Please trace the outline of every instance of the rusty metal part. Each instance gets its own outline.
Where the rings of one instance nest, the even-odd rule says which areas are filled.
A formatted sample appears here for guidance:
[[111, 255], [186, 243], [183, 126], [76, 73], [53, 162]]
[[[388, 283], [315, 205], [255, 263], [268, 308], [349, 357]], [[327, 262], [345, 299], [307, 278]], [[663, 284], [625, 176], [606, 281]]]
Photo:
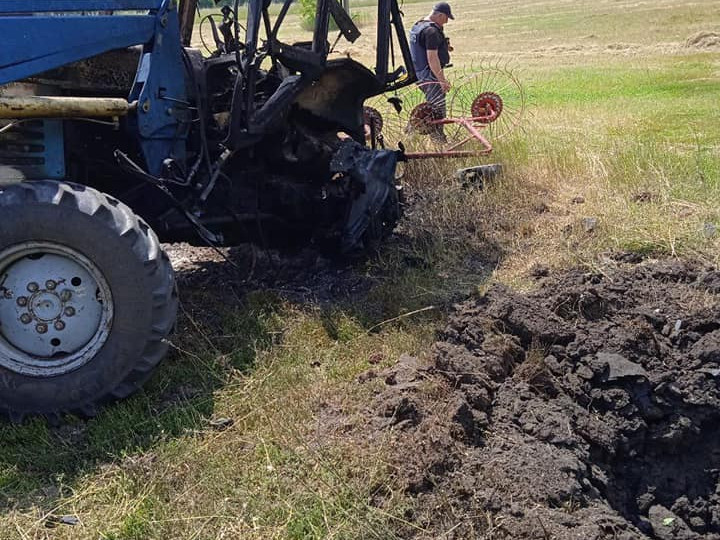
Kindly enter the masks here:
[[403, 154], [403, 158], [407, 160], [435, 159], [442, 158], [459, 158], [472, 157], [477, 155], [477, 152], [471, 151], [439, 151], [435, 152], [412, 152]]
[[494, 92], [484, 92], [476, 97], [471, 104], [471, 114], [474, 120], [480, 123], [490, 123], [496, 120], [501, 114], [503, 107], [503, 102], [501, 96]]
[[434, 107], [429, 102], [424, 102], [414, 107], [410, 113], [409, 128], [413, 133], [418, 133], [424, 135], [428, 135], [436, 131], [435, 125], [437, 120]]
[[453, 151], [461, 147], [468, 142], [474, 140], [480, 142], [484, 149], [475, 151], [478, 154], [488, 154], [492, 152], [492, 145], [479, 131], [473, 121], [463, 118], [448, 120], [449, 122], [456, 123], [462, 126], [470, 134], [465, 139], [451, 146], [447, 151]]
[[[427, 126], [433, 130], [435, 126], [453, 124], [459, 125], [467, 131], [469, 135], [457, 142], [442, 150], [427, 152], [416, 152], [404, 153], [403, 158], [409, 160], [440, 158], [456, 158], [490, 154], [493, 149], [492, 145], [477, 128], [486, 126], [477, 124], [475, 119], [461, 118], [446, 118], [438, 120], [427, 120]], [[479, 142], [482, 146], [482, 149], [462, 150], [464, 146], [473, 141]]]
[[119, 98], [88, 98], [49, 96], [29, 96], [27, 97], [0, 97], [0, 118], [5, 119], [36, 118], [62, 118], [85, 117], [111, 117], [126, 116], [131, 109], [131, 105], [127, 100]]

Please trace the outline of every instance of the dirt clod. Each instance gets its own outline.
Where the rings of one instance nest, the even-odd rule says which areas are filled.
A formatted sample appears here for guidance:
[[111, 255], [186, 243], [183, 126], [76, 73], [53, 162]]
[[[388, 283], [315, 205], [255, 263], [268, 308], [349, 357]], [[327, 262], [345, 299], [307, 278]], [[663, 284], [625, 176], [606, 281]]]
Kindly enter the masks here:
[[[418, 503], [414, 515], [426, 532], [411, 534], [424, 538], [589, 538], [720, 539], [720, 329], [720, 308], [716, 294], [720, 273], [699, 264], [670, 261], [630, 265], [600, 274], [575, 270], [546, 278], [537, 292], [522, 295], [496, 285], [481, 298], [460, 304], [434, 348], [432, 359], [425, 367], [404, 357], [393, 372], [397, 384], [387, 384], [375, 412], [386, 419], [383, 429], [393, 429], [400, 421], [398, 469]], [[415, 384], [421, 376], [425, 386]]]
[[646, 203], [657, 202], [659, 196], [649, 191], [641, 191], [634, 194], [631, 199], [633, 202], [640, 203]]

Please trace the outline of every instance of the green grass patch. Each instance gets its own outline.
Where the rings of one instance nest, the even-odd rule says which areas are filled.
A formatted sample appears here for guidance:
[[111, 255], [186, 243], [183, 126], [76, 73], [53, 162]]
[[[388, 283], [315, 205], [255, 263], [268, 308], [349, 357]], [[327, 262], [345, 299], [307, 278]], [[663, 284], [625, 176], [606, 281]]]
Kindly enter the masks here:
[[[707, 103], [708, 98], [716, 91], [717, 82], [713, 76], [715, 69], [713, 55], [694, 56], [684, 57], [674, 56], [671, 62], [661, 59], [650, 64], [635, 60], [600, 63], [562, 67], [531, 76], [527, 82], [531, 90], [530, 101], [537, 108], [582, 105], [601, 106], [607, 102], [628, 101], [634, 104], [652, 101], [658, 109], [673, 110], [663, 102], [677, 100], [684, 102], [691, 100]], [[683, 112], [695, 111], [693, 107], [682, 107]]]

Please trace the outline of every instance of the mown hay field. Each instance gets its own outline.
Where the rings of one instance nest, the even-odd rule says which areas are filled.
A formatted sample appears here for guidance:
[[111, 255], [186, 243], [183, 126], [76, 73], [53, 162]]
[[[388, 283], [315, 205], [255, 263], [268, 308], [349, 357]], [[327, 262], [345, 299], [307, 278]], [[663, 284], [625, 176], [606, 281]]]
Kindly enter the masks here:
[[[312, 270], [315, 261], [295, 263], [296, 275], [269, 283], [256, 273], [277, 271], [282, 259], [258, 265], [253, 281], [237, 275], [211, 252], [193, 254], [190, 265], [182, 251], [174, 253], [179, 265], [183, 308], [171, 355], [142, 394], [106, 409], [91, 422], [70, 418], [58, 428], [36, 419], [19, 426], [0, 424], [0, 538], [104, 539], [325, 538], [398, 538], [422, 527], [412, 519], [412, 502], [390, 464], [395, 447], [374, 425], [369, 407], [377, 385], [356, 382], [367, 372], [394, 363], [401, 354], [425, 356], [453, 303], [497, 280], [524, 289], [536, 268], [596, 267], [613, 252], [655, 257], [689, 257], [717, 265], [720, 231], [720, 11], [714, 1], [496, 1], [457, 0], [452, 3], [457, 19], [446, 28], [455, 48], [455, 70], [497, 62], [510, 66], [526, 88], [528, 108], [522, 127], [498, 142], [491, 158], [409, 164], [404, 172], [409, 209], [395, 237], [372, 260], [347, 267], [325, 263], [321, 270]], [[464, 188], [453, 176], [455, 168], [483, 162], [502, 162], [506, 175], [481, 190]], [[366, 36], [354, 45], [340, 43], [337, 51], [372, 63], [373, 7], [362, 1], [353, 8]], [[307, 35], [294, 7], [287, 25], [287, 42]], [[424, 2], [403, 5], [408, 26], [430, 9]], [[201, 279], [204, 271], [221, 277], [217, 280]], [[243, 253], [230, 254], [242, 266]]]

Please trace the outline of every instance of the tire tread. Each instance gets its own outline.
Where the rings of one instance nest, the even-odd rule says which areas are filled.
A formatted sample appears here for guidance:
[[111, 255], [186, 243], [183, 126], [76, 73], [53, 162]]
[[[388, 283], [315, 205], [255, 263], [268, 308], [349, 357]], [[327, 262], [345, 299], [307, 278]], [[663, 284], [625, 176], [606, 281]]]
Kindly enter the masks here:
[[[44, 204], [68, 207], [98, 219], [98, 223], [112, 229], [116, 235], [129, 245], [146, 270], [146, 276], [153, 280], [152, 289], [152, 321], [142, 353], [126, 376], [113, 388], [108, 389], [101, 395], [90, 401], [78, 404], [67, 410], [49, 411], [38, 411], [47, 418], [68, 413], [86, 417], [97, 416], [99, 405], [125, 398], [139, 390], [166, 354], [168, 347], [167, 337], [174, 327], [178, 306], [174, 276], [169, 259], [163, 250], [154, 231], [125, 204], [92, 188], [68, 182], [34, 181], [10, 185], [0, 189], [0, 207], [27, 204]], [[30, 413], [26, 411], [3, 410], [12, 422], [21, 422]]]

